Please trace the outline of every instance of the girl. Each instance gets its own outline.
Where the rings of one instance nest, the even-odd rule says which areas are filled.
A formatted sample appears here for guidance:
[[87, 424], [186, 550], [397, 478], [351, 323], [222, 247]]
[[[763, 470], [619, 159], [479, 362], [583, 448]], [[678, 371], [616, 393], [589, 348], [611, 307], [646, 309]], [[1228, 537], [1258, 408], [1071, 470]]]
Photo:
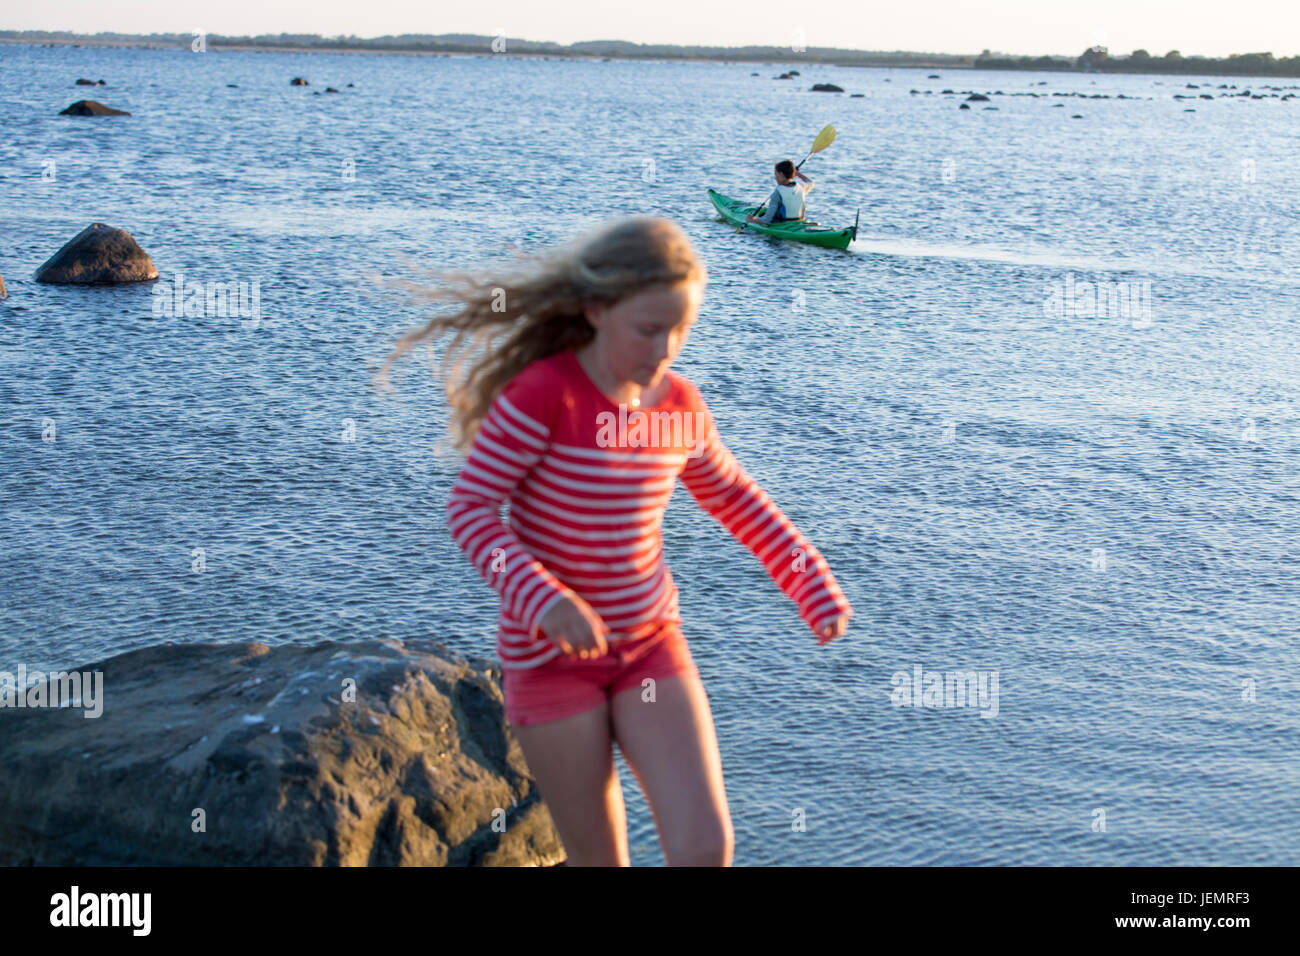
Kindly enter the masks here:
[[[452, 330], [442, 367], [457, 447], [469, 452], [446, 506], [448, 525], [456, 541], [501, 600], [496, 649], [502, 668], [506, 714], [567, 852], [567, 865], [628, 865], [625, 811], [612, 749], [616, 740], [645, 793], [668, 865], [730, 865], [733, 836], [709, 704], [679, 625], [677, 591], [662, 555], [660, 522], [676, 480], [758, 558], [823, 644], [842, 634], [852, 611], [824, 559], [737, 463], [718, 436], [697, 386], [670, 370], [697, 316], [707, 275], [681, 228], [663, 219], [640, 217], [615, 221], [541, 259], [531, 271], [496, 282], [460, 277], [458, 313], [436, 318], [401, 339], [378, 374], [385, 387], [391, 362], [421, 339]], [[480, 343], [485, 347], [465, 372], [465, 354]], [[509, 503], [508, 523], [499, 513]]]

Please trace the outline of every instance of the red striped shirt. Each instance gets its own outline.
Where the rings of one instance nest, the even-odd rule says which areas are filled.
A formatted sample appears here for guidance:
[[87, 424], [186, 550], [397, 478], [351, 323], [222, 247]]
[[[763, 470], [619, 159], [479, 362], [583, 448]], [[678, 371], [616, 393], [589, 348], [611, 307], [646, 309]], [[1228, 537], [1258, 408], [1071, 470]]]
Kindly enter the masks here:
[[[705, 401], [694, 384], [669, 370], [667, 396], [654, 408], [630, 410], [611, 401], [588, 376], [571, 349], [530, 363], [506, 385], [489, 408], [449, 497], [446, 520], [454, 538], [501, 600], [496, 651], [503, 668], [522, 669], [538, 666], [562, 653], [539, 628], [540, 619], [569, 592], [579, 594], [609, 627], [611, 648], [652, 635], [666, 624], [680, 622], [677, 590], [663, 557], [660, 527], [666, 505], [679, 477], [694, 499], [760, 560], [774, 582], [798, 605], [801, 618], [815, 633], [839, 615], [853, 613], [825, 560], [753, 480], [720, 441]], [[503, 522], [500, 508], [509, 502], [509, 518]]]

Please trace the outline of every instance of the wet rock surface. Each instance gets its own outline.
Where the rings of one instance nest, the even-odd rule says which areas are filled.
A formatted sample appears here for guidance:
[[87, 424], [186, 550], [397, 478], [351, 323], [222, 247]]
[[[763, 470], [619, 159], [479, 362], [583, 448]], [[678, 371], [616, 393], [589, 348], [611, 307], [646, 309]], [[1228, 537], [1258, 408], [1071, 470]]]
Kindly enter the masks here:
[[436, 642], [380, 641], [269, 647], [260, 643], [163, 645], [130, 652], [77, 670], [103, 673], [99, 717], [90, 717], [89, 701], [54, 707], [0, 707], [0, 863], [11, 865], [480, 866], [553, 865], [565, 858], [560, 841], [506, 721], [495, 661], [457, 658]]
[[129, 112], [115, 109], [93, 100], [81, 100], [73, 103], [61, 111], [59, 115], [84, 116], [131, 116]]
[[159, 274], [151, 259], [128, 232], [96, 221], [70, 240], [36, 270], [35, 279], [39, 283], [58, 284], [117, 284], [156, 280]]

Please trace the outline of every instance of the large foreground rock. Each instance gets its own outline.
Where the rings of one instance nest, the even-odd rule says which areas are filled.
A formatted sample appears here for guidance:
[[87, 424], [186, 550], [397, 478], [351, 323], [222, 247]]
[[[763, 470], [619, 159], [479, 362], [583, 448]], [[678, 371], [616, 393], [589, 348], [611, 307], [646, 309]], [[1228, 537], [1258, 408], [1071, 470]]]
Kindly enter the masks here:
[[82, 100], [73, 103], [63, 110], [59, 115], [88, 116], [130, 116], [129, 112], [108, 107], [96, 101], [88, 100]]
[[563, 858], [563, 848], [505, 720], [493, 661], [455, 658], [438, 643], [383, 641], [268, 647], [260, 643], [163, 645], [120, 655], [82, 669], [103, 672], [98, 718], [87, 699], [61, 708], [0, 707], [0, 865], [434, 865], [551, 865]]
[[156, 280], [159, 274], [153, 262], [130, 234], [123, 230], [97, 222], [90, 225], [67, 243], [36, 270], [35, 277], [37, 282], [63, 284], [114, 284]]

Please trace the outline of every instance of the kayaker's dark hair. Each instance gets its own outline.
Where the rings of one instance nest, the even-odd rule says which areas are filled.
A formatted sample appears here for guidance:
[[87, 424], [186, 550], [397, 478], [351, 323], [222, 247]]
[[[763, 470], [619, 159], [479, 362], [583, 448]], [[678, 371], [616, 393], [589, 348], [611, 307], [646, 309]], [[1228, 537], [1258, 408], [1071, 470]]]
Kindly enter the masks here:
[[507, 383], [533, 361], [588, 343], [596, 333], [584, 315], [587, 304], [610, 304], [655, 286], [707, 280], [707, 272], [683, 230], [675, 223], [658, 217], [628, 217], [606, 223], [554, 249], [529, 258], [521, 268], [506, 276], [479, 279], [461, 272], [443, 277], [452, 284], [449, 289], [431, 290], [407, 285], [426, 299], [457, 301], [461, 307], [454, 315], [437, 317], [400, 338], [375, 378], [388, 391], [388, 370], [394, 361], [420, 341], [450, 331], [454, 333], [443, 355], [441, 374], [452, 411], [450, 426], [456, 448], [467, 452], [489, 407]]
[[795, 166], [791, 160], [787, 159], [775, 163], [775, 170], [780, 172], [787, 178], [793, 178], [795, 171]]

